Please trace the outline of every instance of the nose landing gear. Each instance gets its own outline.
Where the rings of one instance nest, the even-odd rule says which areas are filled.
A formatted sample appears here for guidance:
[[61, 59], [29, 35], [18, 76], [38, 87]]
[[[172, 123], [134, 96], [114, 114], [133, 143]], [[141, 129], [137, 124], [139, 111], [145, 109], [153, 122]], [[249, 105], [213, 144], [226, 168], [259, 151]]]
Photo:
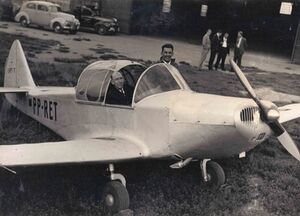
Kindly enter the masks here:
[[209, 159], [205, 159], [200, 162], [200, 166], [202, 174], [203, 179], [206, 184], [210, 187], [216, 189], [220, 188], [225, 182], [225, 174], [223, 168], [216, 162], [212, 161]]

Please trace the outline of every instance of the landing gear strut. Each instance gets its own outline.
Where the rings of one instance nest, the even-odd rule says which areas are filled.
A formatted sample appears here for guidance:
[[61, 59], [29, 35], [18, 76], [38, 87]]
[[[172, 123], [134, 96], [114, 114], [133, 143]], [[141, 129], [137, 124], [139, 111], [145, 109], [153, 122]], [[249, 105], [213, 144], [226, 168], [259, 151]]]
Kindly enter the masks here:
[[200, 166], [202, 174], [203, 179], [204, 181], [208, 186], [213, 188], [216, 189], [220, 188], [225, 182], [225, 176], [223, 168], [216, 162], [212, 161], [209, 159], [204, 159], [204, 160], [200, 162]]
[[110, 174], [110, 177], [111, 181], [106, 184], [103, 193], [102, 197], [103, 203], [104, 203], [107, 210], [112, 213], [116, 213], [122, 210], [128, 209], [129, 207], [129, 196], [128, 192], [126, 188], [126, 182], [125, 178], [122, 174], [114, 173], [114, 166], [113, 164], [109, 164], [109, 166], [108, 170]]

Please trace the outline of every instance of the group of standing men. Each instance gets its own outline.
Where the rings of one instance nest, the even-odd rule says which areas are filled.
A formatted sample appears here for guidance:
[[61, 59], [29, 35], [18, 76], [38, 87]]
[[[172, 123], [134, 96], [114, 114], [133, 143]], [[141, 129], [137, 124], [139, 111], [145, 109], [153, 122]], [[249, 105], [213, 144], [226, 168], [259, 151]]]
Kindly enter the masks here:
[[[199, 70], [202, 70], [202, 67], [205, 60], [210, 50], [210, 55], [208, 69], [212, 71], [213, 67], [217, 70], [221, 62], [221, 69], [225, 71], [225, 60], [227, 55], [229, 55], [230, 51], [229, 33], [227, 32], [226, 31], [223, 35], [221, 30], [217, 31], [212, 38], [213, 39], [210, 38], [212, 31], [211, 29], [208, 29], [202, 40], [202, 50], [200, 62], [199, 66]], [[244, 52], [247, 47], [247, 41], [245, 37], [243, 37], [243, 32], [239, 31], [237, 35], [237, 39], [234, 48], [234, 61], [239, 65], [237, 66], [241, 66], [241, 62]], [[217, 59], [215, 63], [215, 61], [217, 55]]]

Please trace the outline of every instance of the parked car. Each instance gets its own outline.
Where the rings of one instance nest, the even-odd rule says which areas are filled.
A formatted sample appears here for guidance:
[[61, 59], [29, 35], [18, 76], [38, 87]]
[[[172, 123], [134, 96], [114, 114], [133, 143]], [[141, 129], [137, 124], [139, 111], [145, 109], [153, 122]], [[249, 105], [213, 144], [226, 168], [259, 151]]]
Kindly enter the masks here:
[[94, 11], [89, 8], [84, 6], [79, 6], [81, 7], [76, 7], [73, 12], [76, 18], [80, 21], [81, 25], [80, 24], [80, 29], [87, 30], [91, 30], [96, 32], [101, 35], [108, 34], [115, 34], [119, 32], [120, 28], [118, 22], [116, 18], [106, 18], [98, 16]]
[[76, 34], [80, 26], [80, 22], [72, 15], [62, 12], [60, 6], [49, 2], [37, 1], [30, 1], [24, 3], [21, 8], [19, 12], [15, 17], [15, 21], [19, 22], [22, 26], [26, 27], [29, 25], [36, 25], [40, 27], [44, 27], [49, 28], [58, 33], [63, 32], [61, 31], [68, 30], [71, 34]]

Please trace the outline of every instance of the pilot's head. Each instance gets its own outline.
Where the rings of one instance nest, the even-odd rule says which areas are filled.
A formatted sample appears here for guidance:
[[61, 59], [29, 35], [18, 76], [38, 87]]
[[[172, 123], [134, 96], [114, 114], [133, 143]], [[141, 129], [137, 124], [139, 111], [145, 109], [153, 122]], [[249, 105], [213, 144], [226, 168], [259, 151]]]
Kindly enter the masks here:
[[116, 71], [112, 73], [111, 78], [111, 84], [115, 86], [115, 88], [120, 89], [122, 89], [124, 85], [124, 79], [122, 75], [119, 71]]
[[172, 44], [164, 44], [161, 49], [161, 57], [162, 55], [161, 59], [166, 62], [170, 62], [172, 58], [173, 54], [173, 52], [174, 48]]

